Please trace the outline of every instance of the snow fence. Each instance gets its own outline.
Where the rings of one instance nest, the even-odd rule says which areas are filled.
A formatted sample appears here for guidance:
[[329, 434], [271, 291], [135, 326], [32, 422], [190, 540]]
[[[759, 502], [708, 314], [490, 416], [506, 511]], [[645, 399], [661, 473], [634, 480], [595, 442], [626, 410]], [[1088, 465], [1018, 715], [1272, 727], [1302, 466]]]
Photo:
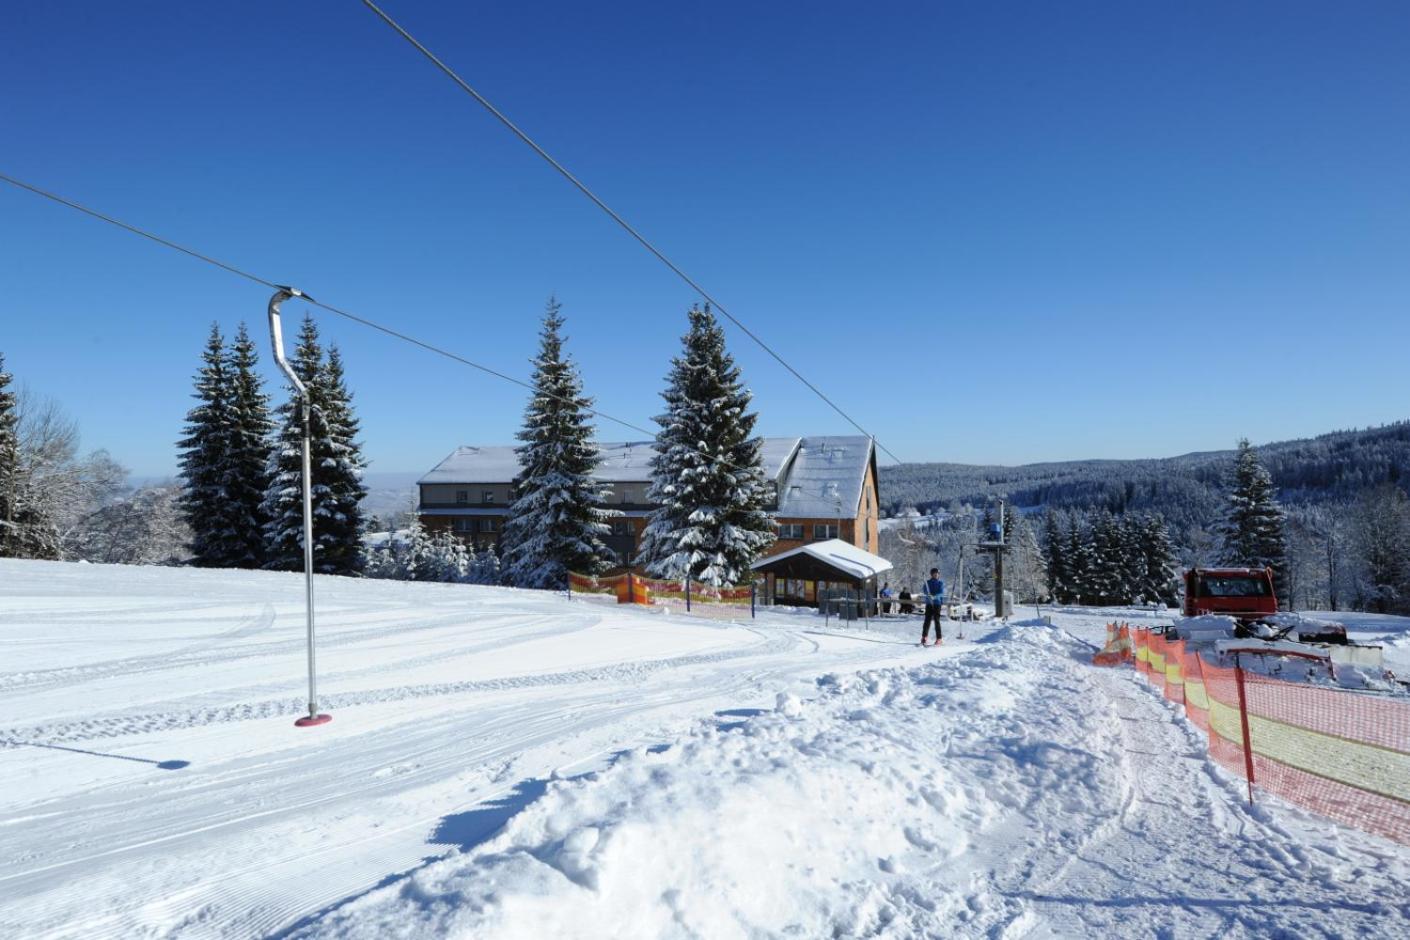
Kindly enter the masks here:
[[1218, 664], [1185, 647], [1185, 642], [1143, 629], [1132, 630], [1113, 624], [1108, 626], [1108, 645], [1093, 661], [1120, 661], [1121, 631], [1128, 631], [1135, 668], [1170, 701], [1182, 705], [1188, 718], [1207, 734], [1209, 757], [1232, 773], [1255, 785], [1288, 801], [1354, 826], [1410, 845], [1410, 704], [1373, 695], [1298, 683]]
[[674, 580], [652, 579], [629, 573], [608, 577], [598, 577], [569, 573], [569, 594], [612, 595], [620, 602], [672, 608], [695, 615], [727, 619], [752, 618], [755, 613], [755, 587], [751, 584], [714, 587], [690, 580]]

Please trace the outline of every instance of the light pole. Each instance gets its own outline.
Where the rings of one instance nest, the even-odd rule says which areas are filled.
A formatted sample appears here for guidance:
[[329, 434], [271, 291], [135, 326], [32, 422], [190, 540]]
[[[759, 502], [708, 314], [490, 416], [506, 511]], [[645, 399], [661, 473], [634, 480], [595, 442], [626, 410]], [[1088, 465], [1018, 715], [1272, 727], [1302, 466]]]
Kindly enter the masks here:
[[307, 643], [308, 678], [309, 682], [308, 714], [296, 720], [295, 725], [302, 728], [331, 722], [331, 716], [318, 711], [316, 686], [315, 631], [313, 572], [314, 559], [311, 484], [311, 457], [310, 402], [308, 389], [287, 360], [284, 353], [279, 306], [286, 300], [295, 297], [310, 299], [298, 289], [281, 286], [270, 300], [268, 306], [268, 317], [275, 361], [294, 389], [300, 401], [302, 424], [302, 467], [303, 537], [306, 590]]

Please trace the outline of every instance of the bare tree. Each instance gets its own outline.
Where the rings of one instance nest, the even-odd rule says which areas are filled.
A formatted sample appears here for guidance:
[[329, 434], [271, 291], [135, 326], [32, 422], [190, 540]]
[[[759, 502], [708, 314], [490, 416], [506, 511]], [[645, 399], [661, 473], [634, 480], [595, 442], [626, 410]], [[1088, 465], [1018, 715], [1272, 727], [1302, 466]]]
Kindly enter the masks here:
[[19, 456], [13, 484], [14, 506], [7, 550], [15, 557], [62, 559], [67, 556], [76, 526], [87, 515], [118, 491], [127, 476], [126, 471], [101, 449], [81, 458], [78, 454], [79, 436], [76, 423], [52, 400], [21, 390], [17, 398]]
[[113, 500], [84, 517], [75, 527], [71, 542], [73, 554], [88, 561], [123, 564], [177, 564], [189, 558], [190, 532], [179, 506], [180, 486], [169, 483], [162, 485], [145, 487], [121, 498]]

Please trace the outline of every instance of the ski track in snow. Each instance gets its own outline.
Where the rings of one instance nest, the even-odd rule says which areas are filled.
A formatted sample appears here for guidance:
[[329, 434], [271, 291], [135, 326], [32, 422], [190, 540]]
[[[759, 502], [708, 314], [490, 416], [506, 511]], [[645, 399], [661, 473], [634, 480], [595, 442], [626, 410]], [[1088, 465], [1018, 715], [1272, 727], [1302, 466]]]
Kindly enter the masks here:
[[[171, 651], [12, 673], [32, 680], [0, 684], [0, 704], [21, 702], [64, 675], [91, 718], [20, 723], [0, 732], [0, 757], [30, 788], [27, 806], [7, 806], [0, 831], [18, 850], [0, 864], [0, 934], [34, 936], [206, 935], [264, 936], [450, 847], [427, 837], [446, 813], [475, 806], [561, 766], [593, 765], [651, 730], [763, 695], [810, 669], [799, 653], [817, 653], [820, 643], [796, 630], [695, 621], [540, 595], [488, 590], [450, 593], [425, 586], [319, 582], [329, 614], [320, 618], [320, 650], [369, 644], [381, 652], [357, 657], [350, 668], [325, 652], [322, 703], [337, 719], [313, 738], [288, 726], [305, 705], [298, 697], [301, 657], [293, 657], [279, 698], [261, 698], [270, 685], [240, 681], [197, 697], [219, 697], [224, 705], [139, 711], [124, 707], [119, 686], [104, 703], [109, 679], [148, 678], [173, 702], [191, 696], [207, 675], [234, 664], [242, 681], [274, 649], [302, 652], [302, 616], [297, 606], [281, 611], [286, 637], [270, 640], [269, 604], [248, 591], [247, 604], [257, 611], [191, 642], [189, 621]], [[157, 761], [129, 755], [180, 752], [173, 735], [227, 736], [223, 726], [237, 734], [279, 739], [270, 746], [213, 755], [201, 771], [51, 789], [26, 777], [27, 758], [45, 758], [44, 774], [68, 759], [140, 772]], [[535, 664], [514, 651], [545, 642], [567, 660], [586, 659], [602, 644], [621, 648], [619, 660], [584, 668], [517, 674], [510, 666]], [[472, 680], [388, 685], [387, 677], [436, 666], [448, 673], [482, 656], [494, 658], [499, 676]], [[347, 627], [341, 588], [355, 593], [402, 594], [401, 604], [374, 604], [381, 626]], [[904, 645], [853, 642], [828, 663], [869, 662], [910, 652]], [[666, 656], [677, 641], [635, 652], [631, 642], [640, 631], [682, 635], [707, 651]], [[67, 600], [57, 591], [49, 617], [9, 616], [8, 622], [62, 631], [85, 615], [59, 615]], [[226, 577], [208, 571], [206, 579], [280, 584], [281, 576]], [[458, 612], [441, 615], [426, 605], [435, 596], [450, 597]], [[423, 652], [417, 646], [440, 626], [454, 629]], [[383, 687], [337, 691], [350, 679]], [[157, 607], [131, 603], [139, 620]], [[105, 628], [115, 619], [96, 608]]]
[[748, 625], [695, 620], [530, 592], [319, 579], [322, 704], [336, 719], [320, 729], [294, 730], [289, 719], [302, 712], [302, 580], [292, 575], [0, 562], [0, 709], [26, 717], [0, 733], [0, 935], [32, 937], [496, 936], [749, 937], [1406, 936], [1410, 931], [1407, 850], [1264, 798], [1248, 809], [1242, 787], [1205, 759], [1203, 737], [1129, 670], [1097, 670], [1087, 660], [1106, 620], [1152, 618], [1151, 612], [1058, 609], [1058, 627], [969, 627], [979, 641], [916, 650], [912, 623], [855, 632], [779, 614]]

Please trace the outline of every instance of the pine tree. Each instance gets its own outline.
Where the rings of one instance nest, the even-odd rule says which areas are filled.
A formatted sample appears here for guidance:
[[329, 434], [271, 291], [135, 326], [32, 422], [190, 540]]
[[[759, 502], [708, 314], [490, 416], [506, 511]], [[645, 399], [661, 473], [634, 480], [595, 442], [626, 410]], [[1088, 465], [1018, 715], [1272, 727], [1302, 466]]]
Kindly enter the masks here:
[[1020, 518], [1011, 501], [1007, 501], [1002, 504], [1002, 533], [1004, 541], [1011, 544], [1015, 541], [1010, 534], [1021, 531]]
[[762, 440], [752, 435], [758, 416], [748, 410], [753, 395], [740, 383], [740, 371], [726, 350], [723, 332], [707, 306], [689, 310], [689, 330], [683, 338], [683, 354], [673, 359], [665, 391], [666, 412], [655, 419], [659, 426], [648, 500], [657, 505], [644, 531], [639, 560], [654, 577], [677, 579], [688, 576], [715, 587], [746, 581], [751, 575], [751, 564], [774, 541], [775, 529], [767, 510], [768, 500], [760, 453]]
[[1123, 573], [1121, 535], [1119, 526], [1111, 511], [1102, 510], [1092, 528], [1093, 558], [1090, 579], [1094, 593], [1094, 604], [1107, 605], [1123, 602]]
[[1284, 514], [1277, 500], [1272, 479], [1245, 438], [1239, 442], [1238, 451], [1230, 478], [1226, 516], [1219, 529], [1222, 542], [1220, 564], [1256, 568], [1270, 567], [1273, 571], [1275, 590], [1280, 599], [1285, 599], [1287, 558]]
[[1081, 605], [1089, 605], [1097, 603], [1099, 587], [1093, 574], [1097, 565], [1090, 529], [1080, 513], [1073, 513], [1066, 536], [1065, 556], [1069, 581], [1070, 602]]
[[495, 585], [501, 583], [501, 560], [496, 550], [495, 543], [491, 541], [476, 554], [471, 575], [473, 583], [489, 585]]
[[1168, 606], [1175, 606], [1179, 600], [1176, 589], [1177, 563], [1175, 552], [1164, 518], [1158, 514], [1147, 514], [1142, 521], [1141, 551], [1144, 570], [1142, 585], [1144, 597], [1153, 602], [1158, 601]]
[[1050, 507], [1046, 512], [1044, 521], [1043, 554], [1051, 596], [1056, 603], [1071, 603], [1071, 590], [1066, 551], [1066, 539], [1061, 531], [1057, 515]]
[[229, 567], [237, 563], [231, 552], [232, 519], [226, 486], [230, 475], [229, 456], [235, 418], [232, 403], [232, 389], [224, 340], [217, 324], [212, 325], [195, 381], [196, 406], [188, 412], [184, 434], [178, 444], [181, 451], [179, 461], [182, 489], [180, 508], [191, 532], [191, 563], [205, 567]]
[[[327, 536], [327, 547], [322, 560], [330, 571], [341, 574], [355, 574], [360, 571], [362, 536], [364, 525], [361, 504], [367, 493], [362, 477], [366, 464], [359, 440], [360, 424], [353, 411], [352, 394], [347, 387], [340, 349], [334, 344], [329, 350], [324, 378], [328, 454], [322, 460], [323, 479], [331, 499], [331, 512], [323, 528]], [[315, 480], [321, 473], [315, 470]]]
[[270, 436], [273, 430], [268, 400], [256, 369], [258, 357], [245, 325], [240, 323], [232, 348], [227, 369], [231, 387], [230, 402], [232, 421], [228, 447], [225, 495], [230, 525], [228, 548], [230, 562], [239, 568], [262, 568], [265, 558], [264, 528], [266, 521], [262, 506], [269, 483], [268, 468], [271, 453]]
[[0, 353], [0, 557], [9, 557], [14, 554], [12, 546], [15, 541], [12, 534], [16, 521], [19, 478], [18, 406], [16, 396], [9, 388], [13, 377], [4, 370], [4, 357]]
[[1147, 591], [1146, 578], [1146, 561], [1144, 549], [1144, 517], [1139, 513], [1129, 512], [1122, 515], [1118, 521], [1120, 554], [1119, 561], [1120, 579], [1119, 602], [1125, 604], [1153, 601], [1153, 596]]
[[[362, 458], [355, 438], [359, 427], [351, 411], [351, 397], [344, 383], [341, 359], [335, 347], [325, 359], [314, 320], [306, 316], [291, 365], [309, 391], [310, 411], [315, 570], [322, 573], [355, 574], [363, 563], [360, 501], [365, 492], [361, 482]], [[288, 401], [277, 409], [278, 427], [269, 463], [269, 484], [262, 507], [266, 517], [266, 568], [297, 571], [303, 570], [302, 459], [302, 407], [298, 397], [290, 387]]]
[[604, 507], [609, 491], [592, 477], [600, 462], [600, 452], [592, 440], [591, 399], [582, 394], [582, 383], [575, 365], [563, 352], [561, 304], [550, 297], [544, 315], [538, 356], [534, 359], [533, 390], [525, 410], [523, 425], [516, 438], [523, 443], [516, 451], [521, 469], [515, 481], [516, 497], [503, 533], [506, 580], [517, 587], [551, 589], [565, 586], [569, 571], [596, 576], [612, 566], [613, 555], [601, 539], [609, 532], [608, 518], [619, 514]]

